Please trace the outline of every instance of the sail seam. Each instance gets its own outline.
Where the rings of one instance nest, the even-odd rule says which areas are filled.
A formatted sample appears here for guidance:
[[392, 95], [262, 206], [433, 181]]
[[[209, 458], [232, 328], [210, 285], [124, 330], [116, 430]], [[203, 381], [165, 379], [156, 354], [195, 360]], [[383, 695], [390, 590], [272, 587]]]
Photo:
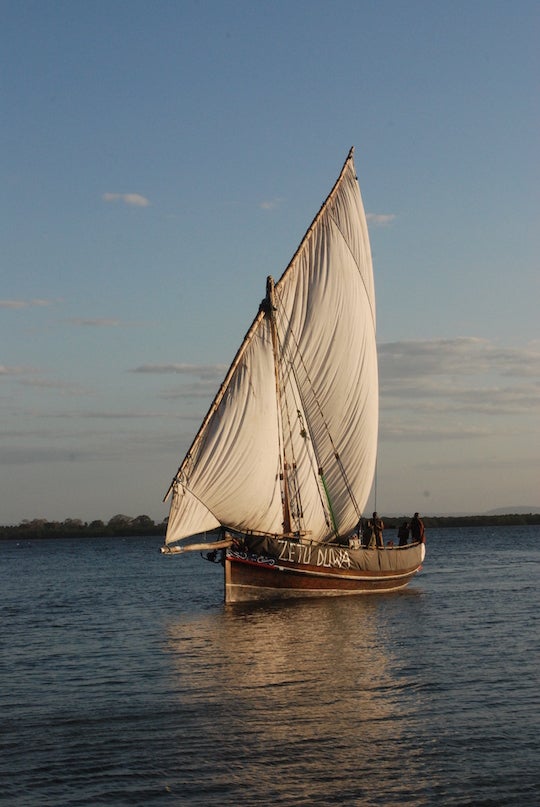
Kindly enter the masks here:
[[327, 212], [329, 213], [329, 218], [332, 222], [339, 233], [357, 269], [359, 275], [368, 301], [371, 314], [372, 322], [375, 328], [376, 318], [374, 304], [370, 291], [366, 285], [365, 279], [362, 273], [361, 268], [348, 240], [331, 209]]
[[[317, 466], [317, 471], [311, 462], [312, 471], [315, 479], [321, 478], [321, 484], [325, 492], [328, 508], [328, 513], [325, 504], [320, 485], [317, 484], [318, 493], [328, 529], [333, 528], [337, 532], [333, 515], [331, 502], [322, 475], [318, 470], [321, 466], [319, 452], [316, 443], [313, 439], [313, 435], [311, 426], [308, 421], [307, 426], [310, 435], [310, 439]], [[307, 369], [303, 361], [299, 345], [290, 322], [285, 315], [285, 308], [280, 297], [280, 306], [278, 310], [285, 323], [284, 328], [282, 325], [283, 332], [288, 331], [295, 344], [297, 354], [304, 369], [308, 385], [312, 392], [315, 400], [317, 400]], [[301, 405], [304, 411], [307, 409], [301, 387], [302, 387], [295, 364], [292, 357], [286, 358], [285, 350], [283, 348], [283, 342], [279, 341], [282, 348], [283, 361], [286, 362], [296, 382], [296, 389], [298, 393]], [[321, 410], [321, 416], [326, 427], [323, 414]]]

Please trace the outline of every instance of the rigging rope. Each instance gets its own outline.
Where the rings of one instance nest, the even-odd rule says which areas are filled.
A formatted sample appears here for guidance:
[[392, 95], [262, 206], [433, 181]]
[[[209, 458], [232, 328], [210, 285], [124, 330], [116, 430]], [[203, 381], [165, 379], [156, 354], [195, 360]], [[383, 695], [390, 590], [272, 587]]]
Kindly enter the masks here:
[[[290, 321], [285, 315], [285, 309], [280, 296], [280, 290], [278, 286], [273, 290], [281, 305], [275, 307], [281, 319], [281, 328], [283, 333], [288, 333], [295, 349], [295, 358], [299, 358], [299, 363], [304, 371], [306, 384], [302, 385], [298, 374], [298, 368], [292, 358], [286, 356], [286, 350], [277, 333], [283, 363], [287, 365], [295, 380], [302, 408], [307, 411], [307, 401], [302, 391], [303, 387], [307, 385], [317, 408], [323, 427], [326, 433], [333, 452], [334, 458], [339, 469], [349, 496], [359, 519], [363, 516], [359, 507], [327, 422], [320, 402], [318, 398], [300, 349], [299, 343]], [[323, 469], [316, 444], [311, 440], [318, 465], [318, 474], [325, 492], [331, 520], [334, 531], [338, 532], [333, 512], [329, 492], [324, 478]]]

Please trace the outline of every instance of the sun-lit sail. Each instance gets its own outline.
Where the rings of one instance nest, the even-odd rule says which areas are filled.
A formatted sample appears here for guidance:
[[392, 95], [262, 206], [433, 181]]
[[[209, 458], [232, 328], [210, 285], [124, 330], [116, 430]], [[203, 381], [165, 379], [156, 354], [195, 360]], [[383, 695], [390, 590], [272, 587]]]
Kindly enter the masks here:
[[166, 540], [167, 544], [221, 526], [243, 532], [305, 536], [310, 542], [325, 542], [351, 531], [358, 522], [370, 492], [376, 460], [378, 417], [378, 386], [375, 334], [375, 307], [372, 265], [367, 226], [351, 150], [336, 184], [306, 234], [292, 260], [275, 287], [269, 278], [269, 291], [193, 443], [171, 485], [172, 498]]

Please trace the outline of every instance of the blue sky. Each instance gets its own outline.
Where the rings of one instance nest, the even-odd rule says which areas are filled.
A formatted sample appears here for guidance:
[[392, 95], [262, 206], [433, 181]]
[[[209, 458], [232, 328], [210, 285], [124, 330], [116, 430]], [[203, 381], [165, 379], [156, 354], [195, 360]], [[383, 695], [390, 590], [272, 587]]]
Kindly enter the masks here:
[[539, 153], [540, 6], [531, 0], [456, 2], [296, 2], [120, 2], [18, 2], [0, 2], [2, 229], [0, 305], [0, 524], [28, 519], [108, 519], [118, 513], [163, 518], [167, 511], [161, 500], [262, 298], [267, 274], [279, 277], [334, 181], [352, 144], [369, 222], [376, 281], [381, 398], [377, 507], [382, 512], [480, 513], [496, 507], [540, 506]]

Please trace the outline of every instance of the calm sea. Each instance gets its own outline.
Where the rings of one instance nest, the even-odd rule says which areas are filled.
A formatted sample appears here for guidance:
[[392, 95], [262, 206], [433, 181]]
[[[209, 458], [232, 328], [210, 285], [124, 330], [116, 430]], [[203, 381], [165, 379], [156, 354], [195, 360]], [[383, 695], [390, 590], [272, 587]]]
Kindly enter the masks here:
[[0, 804], [33, 807], [96, 805], [495, 805], [540, 805], [539, 528], [431, 530], [424, 569], [404, 593], [262, 605], [223, 606], [221, 568], [202, 561], [199, 556], [160, 556], [157, 538], [0, 542]]

